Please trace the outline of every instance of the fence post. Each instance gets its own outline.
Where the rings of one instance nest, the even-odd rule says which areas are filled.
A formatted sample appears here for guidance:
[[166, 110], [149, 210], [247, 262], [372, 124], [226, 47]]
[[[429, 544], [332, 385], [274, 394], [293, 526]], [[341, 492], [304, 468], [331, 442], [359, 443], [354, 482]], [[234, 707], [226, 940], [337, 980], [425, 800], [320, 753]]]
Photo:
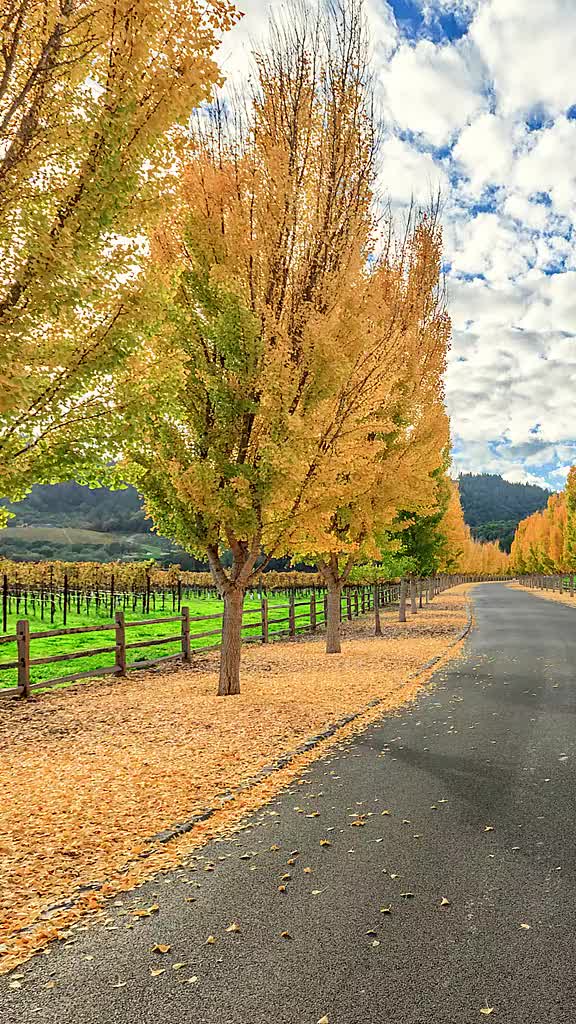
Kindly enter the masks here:
[[269, 642], [268, 610], [268, 599], [262, 596], [261, 603], [261, 642], [264, 644]]
[[379, 588], [377, 582], [373, 587], [373, 599], [375, 618], [375, 636], [381, 636], [382, 634], [379, 606]]
[[17, 636], [18, 670], [18, 688], [20, 697], [28, 698], [30, 695], [30, 647], [29, 624], [29, 620], [18, 620], [16, 630]]
[[347, 588], [346, 593], [346, 605], [347, 617], [348, 621], [352, 621], [352, 607], [351, 594], [349, 588]]
[[2, 629], [4, 633], [7, 633], [8, 606], [8, 579], [7, 574], [3, 574], [2, 597]]
[[323, 597], [323, 618], [324, 624], [326, 627], [327, 619], [327, 604], [328, 600], [327, 598], [327, 594], [325, 593]]
[[316, 619], [316, 595], [313, 591], [310, 601], [310, 610], [309, 614], [310, 618], [310, 627], [312, 632], [316, 632], [316, 628], [317, 624]]
[[359, 612], [359, 606], [358, 593], [357, 588], [354, 592], [354, 616], [358, 618]]
[[117, 610], [115, 614], [116, 653], [115, 654], [115, 667], [117, 676], [126, 676], [127, 667], [126, 654], [125, 627], [125, 619], [123, 610]]
[[295, 603], [294, 592], [290, 590], [289, 597], [289, 636], [294, 637], [296, 633], [295, 626]]
[[190, 637], [190, 614], [188, 605], [181, 608], [182, 626], [182, 653], [183, 663], [190, 664], [192, 660], [191, 654]]

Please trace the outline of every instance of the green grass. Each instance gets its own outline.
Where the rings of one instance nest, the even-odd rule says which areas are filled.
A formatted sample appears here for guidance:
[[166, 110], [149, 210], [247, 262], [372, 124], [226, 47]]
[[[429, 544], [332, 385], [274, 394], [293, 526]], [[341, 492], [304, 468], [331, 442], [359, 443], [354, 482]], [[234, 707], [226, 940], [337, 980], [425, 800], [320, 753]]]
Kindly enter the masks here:
[[[30, 659], [111, 646], [115, 643], [114, 626], [102, 631], [36, 639], [30, 639]], [[173, 635], [174, 643], [127, 650], [128, 665], [176, 653], [180, 650], [180, 623], [176, 621], [171, 623], [147, 624], [126, 628], [126, 643]], [[114, 651], [102, 654], [31, 667], [31, 684], [71, 674], [114, 665]], [[54, 625], [50, 623], [49, 609], [45, 607], [44, 620], [29, 607], [26, 615], [22, 604], [17, 614], [14, 606], [8, 617], [7, 634], [15, 633], [17, 619], [28, 618], [31, 632], [60, 628], [62, 623], [62, 613], [57, 607]], [[188, 597], [182, 602], [189, 607], [191, 618], [222, 613], [223, 607], [222, 601], [215, 597]], [[67, 628], [111, 622], [110, 610], [101, 608], [97, 611], [93, 605], [89, 613], [70, 611], [67, 617]], [[246, 596], [243, 634], [245, 638], [259, 634], [261, 628], [260, 603], [257, 598]], [[124, 611], [126, 622], [172, 616], [171, 600], [167, 599], [163, 611], [159, 599], [155, 610], [151, 609], [149, 615], [142, 614], [141, 609]], [[287, 595], [279, 593], [269, 598], [269, 618], [288, 618], [288, 608], [275, 609], [288, 603]], [[221, 619], [210, 619], [205, 622], [190, 622], [190, 634], [221, 628]], [[0, 645], [0, 663], [13, 661], [17, 659], [16, 641]], [[309, 625], [309, 603], [296, 606], [296, 624], [297, 630]], [[0, 689], [17, 686], [17, 673], [15, 669], [0, 671]], [[192, 651], [219, 643], [218, 635], [191, 640]], [[270, 637], [288, 629], [288, 621], [281, 623], [270, 623]], [[317, 622], [322, 621], [322, 602], [318, 594], [317, 603]]]

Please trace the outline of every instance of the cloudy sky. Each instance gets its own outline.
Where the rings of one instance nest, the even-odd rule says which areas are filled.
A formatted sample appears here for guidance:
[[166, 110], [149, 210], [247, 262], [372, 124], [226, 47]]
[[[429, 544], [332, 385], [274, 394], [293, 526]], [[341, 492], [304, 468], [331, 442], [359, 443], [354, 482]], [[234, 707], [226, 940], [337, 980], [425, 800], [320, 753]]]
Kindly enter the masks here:
[[[409, 203], [411, 195], [424, 203], [439, 185], [445, 198], [444, 237], [453, 343], [446, 383], [454, 446], [454, 471], [497, 472], [512, 481], [541, 482], [555, 489], [562, 488], [570, 464], [576, 461], [576, 234], [573, 228], [576, 217], [576, 0], [366, 0], [385, 136], [382, 154], [382, 186], [396, 207]], [[246, 16], [227, 38], [222, 60], [225, 71], [234, 76], [244, 64], [248, 41], [265, 33], [268, 10], [284, 8], [283, 0], [243, 0], [239, 5]]]

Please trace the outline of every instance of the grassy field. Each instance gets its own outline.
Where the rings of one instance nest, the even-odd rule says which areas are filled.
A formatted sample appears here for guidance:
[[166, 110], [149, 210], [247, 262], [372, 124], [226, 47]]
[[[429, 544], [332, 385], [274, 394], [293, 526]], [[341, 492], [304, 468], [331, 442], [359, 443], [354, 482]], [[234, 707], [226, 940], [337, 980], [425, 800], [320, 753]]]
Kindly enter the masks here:
[[[115, 643], [114, 625], [107, 630], [31, 640], [30, 659], [111, 646]], [[180, 622], [126, 627], [126, 643], [174, 634], [174, 643], [127, 650], [128, 664], [176, 653], [180, 650]], [[41, 681], [114, 664], [114, 651], [102, 654], [44, 665], [31, 666], [31, 682], [36, 683]], [[187, 599], [183, 603], [189, 607], [191, 619], [195, 617], [222, 614], [223, 605], [221, 599], [205, 596]], [[39, 612], [35, 616], [29, 608], [28, 614], [12, 612], [8, 617], [7, 634], [15, 632], [17, 618], [29, 618], [31, 633], [60, 627], [61, 615], [52, 627], [47, 613], [42, 621]], [[91, 608], [89, 613], [68, 612], [67, 627], [112, 623], [109, 610]], [[244, 634], [247, 638], [260, 632], [260, 604], [257, 598], [247, 597], [245, 603]], [[172, 616], [171, 602], [167, 601], [165, 611], [158, 607], [147, 616], [140, 610], [125, 612], [126, 622]], [[280, 593], [269, 600], [269, 619], [288, 617], [287, 608], [275, 611], [276, 607], [287, 605], [288, 596]], [[221, 619], [210, 619], [205, 622], [190, 622], [190, 634], [221, 628]], [[13, 661], [17, 658], [16, 643], [13, 641], [0, 646], [0, 663]], [[0, 671], [0, 690], [17, 685], [16, 669]], [[309, 607], [307, 602], [296, 608], [296, 625], [299, 629], [309, 624]], [[191, 640], [192, 650], [199, 650], [218, 642], [218, 635]], [[269, 629], [271, 635], [287, 629], [287, 623], [271, 623]], [[320, 622], [322, 606], [318, 597], [317, 617]]]

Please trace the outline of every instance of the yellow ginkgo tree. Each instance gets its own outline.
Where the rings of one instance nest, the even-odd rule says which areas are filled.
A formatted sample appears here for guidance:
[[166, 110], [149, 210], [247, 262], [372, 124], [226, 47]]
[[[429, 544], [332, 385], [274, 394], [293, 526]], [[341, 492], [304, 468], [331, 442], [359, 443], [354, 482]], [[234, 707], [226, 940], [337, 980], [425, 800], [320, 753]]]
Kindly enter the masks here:
[[[376, 145], [361, 4], [355, 0], [318, 16], [289, 17], [273, 30], [269, 47], [257, 53], [252, 95], [234, 103], [220, 100], [198, 118], [187, 159], [183, 162], [178, 203], [152, 238], [153, 265], [149, 274], [149, 336], [118, 386], [117, 420], [125, 451], [120, 473], [138, 486], [155, 526], [187, 549], [204, 553], [224, 602], [219, 694], [239, 693], [240, 638], [245, 590], [264, 560], [279, 554], [340, 552], [342, 510], [353, 508], [365, 547], [399, 495], [418, 488], [424, 476], [424, 447], [437, 452], [436, 421], [438, 390], [423, 383], [441, 370], [448, 326], [444, 313], [436, 324], [438, 353], [427, 343], [430, 296], [422, 297], [421, 286], [436, 291], [437, 264], [427, 269], [425, 251], [437, 252], [437, 229], [423, 218], [414, 218], [403, 241], [394, 243], [388, 221], [383, 235], [373, 203]], [[232, 551], [232, 567], [225, 568], [224, 550]]]
[[136, 335], [127, 329], [140, 307], [134, 283], [141, 265], [143, 232], [151, 225], [172, 188], [169, 172], [193, 107], [209, 95], [220, 74], [213, 55], [222, 33], [238, 18], [229, 0], [9, 0], [0, 10], [0, 466], [0, 494], [16, 499], [35, 481], [65, 478], [80, 458], [102, 444], [101, 419], [106, 415], [110, 371], [126, 354]]

